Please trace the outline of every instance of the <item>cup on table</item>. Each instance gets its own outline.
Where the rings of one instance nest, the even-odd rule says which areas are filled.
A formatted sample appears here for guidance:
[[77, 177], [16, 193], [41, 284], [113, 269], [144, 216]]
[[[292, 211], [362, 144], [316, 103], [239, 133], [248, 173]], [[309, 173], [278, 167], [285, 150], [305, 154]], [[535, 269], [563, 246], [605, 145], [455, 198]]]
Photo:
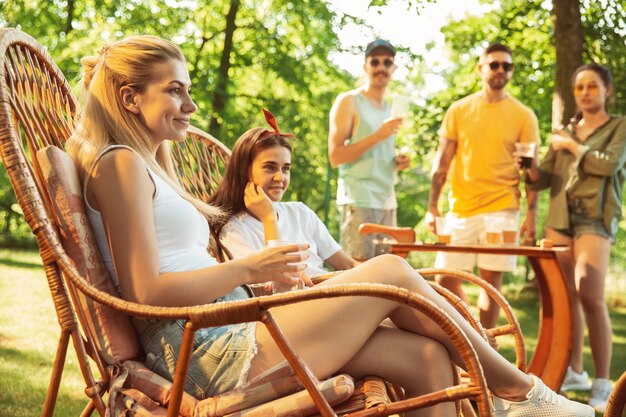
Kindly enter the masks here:
[[[295, 290], [302, 289], [305, 287], [304, 282], [301, 277], [301, 272], [295, 272], [292, 277], [298, 278], [298, 283], [294, 285], [285, 282], [277, 281], [272, 281], [273, 291], [275, 293], [280, 293]], [[268, 247], [282, 246], [298, 244], [306, 244], [306, 241], [298, 240], [290, 240], [279, 239], [275, 240], [270, 240], [266, 243]], [[295, 263], [293, 264], [287, 264], [290, 265], [296, 265], [300, 263]], [[292, 253], [298, 253], [297, 251]], [[303, 264], [306, 262], [300, 262]]]
[[503, 218], [499, 216], [484, 216], [484, 222], [486, 234], [486, 243], [490, 245], [498, 245], [502, 244], [503, 240]]
[[533, 160], [535, 156], [536, 144], [534, 143], [521, 143], [517, 142], [515, 145], [517, 155], [521, 158], [521, 168], [531, 168]]
[[510, 246], [518, 244], [518, 228], [516, 219], [512, 218], [503, 219], [503, 227], [502, 232], [503, 240], [503, 244]]
[[451, 238], [453, 227], [453, 223], [452, 219], [444, 217], [435, 217], [435, 223], [436, 233], [438, 237], [438, 243], [443, 244], [448, 244], [451, 242]]

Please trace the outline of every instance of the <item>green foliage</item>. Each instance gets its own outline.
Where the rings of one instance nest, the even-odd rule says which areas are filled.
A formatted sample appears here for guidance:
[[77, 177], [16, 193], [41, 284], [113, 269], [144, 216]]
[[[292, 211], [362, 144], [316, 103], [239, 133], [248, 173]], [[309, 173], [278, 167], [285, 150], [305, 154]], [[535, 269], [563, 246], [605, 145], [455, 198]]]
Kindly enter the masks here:
[[[324, 211], [326, 199], [328, 110], [339, 92], [354, 88], [356, 82], [350, 74], [337, 68], [327, 57], [341, 47], [335, 31], [355, 18], [336, 14], [326, 2], [289, 0], [247, 1], [239, 6], [235, 19], [234, 46], [229, 58], [231, 64], [226, 85], [224, 109], [217, 114], [212, 107], [216, 92], [218, 70], [225, 40], [226, 16], [233, 1], [219, 0], [203, 3], [162, 0], [143, 2], [132, 0], [113, 1], [109, 0], [43, 3], [26, 0], [9, 0], [4, 8], [6, 13], [0, 18], [0, 24], [24, 30], [48, 48], [55, 61], [77, 91], [81, 57], [92, 54], [106, 43], [129, 35], [141, 33], [153, 34], [169, 38], [180, 44], [188, 60], [193, 86], [193, 96], [200, 110], [194, 115], [193, 123], [206, 130], [212, 117], [216, 117], [219, 127], [218, 138], [230, 147], [243, 132], [252, 127], [266, 125], [260, 108], [268, 108], [275, 114], [282, 130], [296, 134], [298, 138], [294, 144], [294, 174], [287, 198], [304, 201], [321, 215]], [[69, 3], [74, 4], [73, 13], [69, 13]], [[335, 190], [333, 178], [329, 190]]]
[[31, 248], [36, 247], [36, 243], [28, 225], [24, 221], [23, 216], [12, 188], [9, 181], [8, 175], [2, 163], [0, 161], [0, 247], [27, 247]]
[[612, 70], [614, 90], [609, 110], [618, 114], [626, 114], [626, 74], [623, 70], [626, 66], [626, 42], [624, 37], [626, 33], [626, 23], [623, 17], [626, 13], [626, 3], [622, 0], [610, 0], [596, 1], [584, 0], [582, 9], [583, 31], [585, 39], [585, 46], [583, 53], [585, 62], [592, 61], [608, 66]]
[[[0, 335], [0, 378], [3, 388], [0, 392], [0, 417], [28, 417], [41, 414], [42, 408], [54, 361], [60, 330], [43, 270], [40, 255], [35, 251], [0, 250]], [[87, 403], [87, 398], [84, 392], [84, 385], [73, 348], [70, 342], [57, 403], [54, 416], [79, 416]]]

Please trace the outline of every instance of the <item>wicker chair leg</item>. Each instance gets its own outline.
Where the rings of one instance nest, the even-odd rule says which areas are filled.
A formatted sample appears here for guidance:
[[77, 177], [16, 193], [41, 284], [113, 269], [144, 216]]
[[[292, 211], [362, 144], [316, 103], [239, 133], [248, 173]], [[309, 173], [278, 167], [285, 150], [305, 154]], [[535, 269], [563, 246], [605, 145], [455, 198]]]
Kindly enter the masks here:
[[191, 322], [187, 322], [184, 329], [183, 338], [175, 371], [174, 381], [170, 401], [167, 412], [167, 417], [177, 417], [179, 414], [189, 364], [192, 352], [194, 337], [196, 330]]
[[91, 402], [90, 400], [81, 414], [80, 417], [90, 417], [96, 409], [96, 407], [93, 400]]
[[461, 401], [461, 416], [464, 417], [477, 417], [476, 413], [469, 399], [465, 399]]
[[605, 411], [605, 417], [621, 417], [625, 414], [626, 408], [626, 371], [620, 377], [614, 387], [609, 397], [607, 407]]
[[52, 371], [51, 377], [42, 411], [42, 417], [52, 417], [54, 410], [57, 398], [67, 351], [69, 343], [70, 331], [62, 331], [59, 340]]

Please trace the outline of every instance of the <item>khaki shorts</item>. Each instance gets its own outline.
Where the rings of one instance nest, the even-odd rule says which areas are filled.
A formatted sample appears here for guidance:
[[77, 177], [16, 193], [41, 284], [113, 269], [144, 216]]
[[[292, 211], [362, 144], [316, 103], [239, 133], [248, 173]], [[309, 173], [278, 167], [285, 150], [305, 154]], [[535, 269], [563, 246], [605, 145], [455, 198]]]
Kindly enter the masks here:
[[[447, 268], [458, 269], [472, 272], [475, 266], [490, 271], [511, 271], [515, 270], [517, 263], [517, 257], [512, 255], [473, 254], [468, 253], [438, 252], [436, 257], [435, 268]], [[495, 212], [483, 213], [473, 216], [460, 218], [453, 213], [448, 213], [445, 218], [454, 220], [455, 226], [451, 238], [451, 244], [484, 244], [486, 234], [484, 220], [484, 216], [498, 216], [515, 222], [519, 231], [519, 211], [515, 210], [505, 210]]]
[[362, 208], [352, 205], [340, 206], [341, 213], [340, 236], [340, 244], [344, 250], [354, 258], [358, 260], [366, 260], [372, 258], [376, 255], [376, 248], [375, 241], [384, 239], [385, 235], [376, 234], [360, 235], [358, 231], [359, 225], [363, 223], [373, 223], [391, 226], [396, 226], [396, 209], [383, 210], [383, 209]]

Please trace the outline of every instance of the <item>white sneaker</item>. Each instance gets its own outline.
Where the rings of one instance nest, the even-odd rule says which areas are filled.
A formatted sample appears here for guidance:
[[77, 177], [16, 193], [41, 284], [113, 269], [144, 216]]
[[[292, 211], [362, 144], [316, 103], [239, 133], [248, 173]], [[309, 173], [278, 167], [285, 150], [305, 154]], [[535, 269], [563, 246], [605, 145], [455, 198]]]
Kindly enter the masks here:
[[532, 375], [534, 385], [526, 396], [527, 400], [518, 402], [514, 402], [501, 399], [494, 396], [495, 417], [594, 417], [595, 413], [593, 408], [585, 404], [569, 400], [562, 396], [557, 394], [546, 386], [540, 379]]
[[591, 397], [587, 404], [593, 407], [595, 411], [600, 413], [604, 413], [607, 405], [608, 399], [612, 389], [611, 383], [608, 379], [602, 378], [598, 378], [593, 381], [591, 388]]
[[568, 367], [564, 379], [560, 388], [560, 391], [583, 391], [590, 390], [591, 386], [589, 382], [589, 378], [588, 374], [585, 370], [581, 373], [575, 372], [569, 365]]

